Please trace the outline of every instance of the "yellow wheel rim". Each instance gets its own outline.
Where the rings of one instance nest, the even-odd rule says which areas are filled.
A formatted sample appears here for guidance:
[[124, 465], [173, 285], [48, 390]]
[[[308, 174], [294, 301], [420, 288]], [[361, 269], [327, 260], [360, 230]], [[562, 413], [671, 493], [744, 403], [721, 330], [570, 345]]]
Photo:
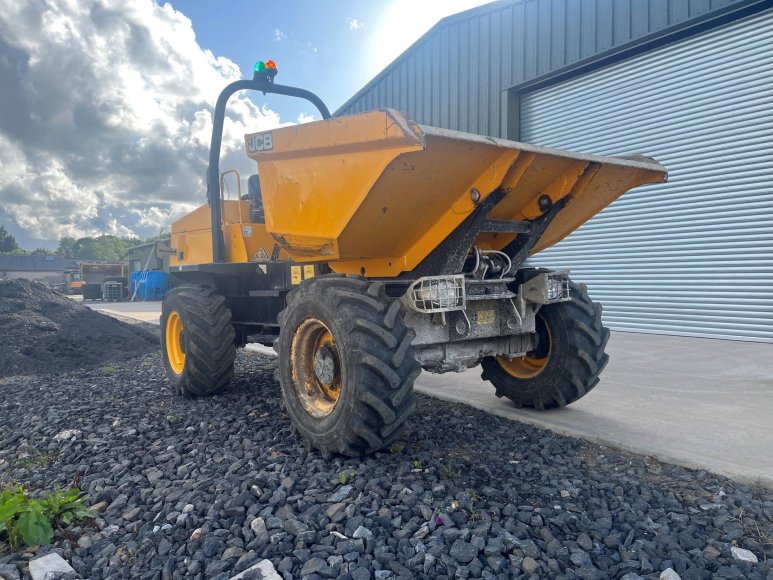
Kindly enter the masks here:
[[310, 415], [319, 418], [329, 415], [335, 407], [340, 397], [341, 385], [340, 356], [333, 335], [323, 322], [314, 318], [308, 318], [301, 323], [294, 333], [291, 345], [291, 373], [295, 394]]
[[183, 324], [180, 316], [176, 311], [172, 311], [167, 318], [165, 334], [165, 341], [167, 356], [172, 371], [176, 374], [181, 374], [183, 371], [186, 357], [182, 341]]
[[521, 379], [530, 379], [539, 375], [547, 366], [552, 350], [552, 339], [549, 327], [539, 315], [537, 317], [537, 326], [541, 325], [537, 333], [541, 340], [547, 340], [547, 349], [544, 344], [539, 348], [541, 356], [527, 356], [509, 359], [504, 356], [498, 356], [497, 360], [500, 365], [507, 373], [516, 378]]

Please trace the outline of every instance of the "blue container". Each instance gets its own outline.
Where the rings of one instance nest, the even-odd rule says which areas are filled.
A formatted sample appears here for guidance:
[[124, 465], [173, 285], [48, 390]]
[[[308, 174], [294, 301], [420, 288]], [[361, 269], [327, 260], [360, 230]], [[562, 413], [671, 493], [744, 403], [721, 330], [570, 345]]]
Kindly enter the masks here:
[[150, 271], [136, 272], [131, 274], [131, 291], [135, 301], [154, 301], [163, 300], [168, 289], [168, 274], [164, 272]]

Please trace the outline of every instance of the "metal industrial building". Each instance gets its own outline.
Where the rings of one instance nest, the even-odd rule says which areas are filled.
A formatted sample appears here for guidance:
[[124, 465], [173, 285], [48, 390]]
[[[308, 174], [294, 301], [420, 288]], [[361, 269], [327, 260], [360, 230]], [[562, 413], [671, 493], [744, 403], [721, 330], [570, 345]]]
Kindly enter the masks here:
[[40, 254], [23, 255], [19, 254], [0, 254], [0, 280], [23, 279], [38, 281], [45, 284], [52, 285], [61, 284], [67, 282], [66, 271], [77, 271], [79, 265], [75, 260], [56, 256]]
[[531, 259], [535, 264], [571, 269], [574, 280], [587, 282], [592, 296], [604, 304], [606, 323], [614, 329], [773, 342], [773, 2], [741, 0], [504, 0], [445, 18], [339, 109], [341, 115], [388, 106], [403, 111], [419, 123], [596, 154], [644, 154], [654, 157], [670, 170], [669, 184], [642, 187], [629, 192], [564, 241]]

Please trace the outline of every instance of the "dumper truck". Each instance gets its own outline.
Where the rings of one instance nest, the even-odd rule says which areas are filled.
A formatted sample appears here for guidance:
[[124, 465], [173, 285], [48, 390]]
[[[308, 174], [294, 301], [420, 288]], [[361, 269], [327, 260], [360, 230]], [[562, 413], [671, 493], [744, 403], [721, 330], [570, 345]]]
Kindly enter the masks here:
[[64, 293], [71, 295], [82, 295], [84, 283], [81, 277], [80, 271], [70, 270], [66, 270], [65, 274]]
[[[161, 308], [162, 360], [171, 386], [182, 396], [204, 396], [221, 392], [233, 378], [236, 349], [252, 342], [274, 347], [278, 356], [277, 372], [283, 408], [308, 447], [330, 455], [356, 456], [378, 450], [398, 438], [415, 406], [414, 383], [422, 369], [438, 374], [479, 367], [498, 395], [519, 406], [548, 410], [574, 403], [594, 388], [608, 360], [605, 349], [610, 333], [603, 323], [601, 306], [590, 299], [585, 286], [570, 279], [568, 273], [527, 265], [525, 259], [561, 240], [634, 186], [666, 181], [666, 169], [648, 156], [600, 157], [417, 124], [401, 112], [389, 108], [334, 118], [318, 96], [304, 89], [276, 84], [276, 63], [258, 61], [252, 79], [236, 81], [225, 88], [216, 102], [207, 176], [207, 202], [172, 225], [170, 290]], [[226, 195], [219, 163], [226, 102], [241, 89], [305, 99], [318, 109], [321, 121], [246, 134], [245, 154], [257, 163], [257, 173], [247, 180], [248, 192]]]

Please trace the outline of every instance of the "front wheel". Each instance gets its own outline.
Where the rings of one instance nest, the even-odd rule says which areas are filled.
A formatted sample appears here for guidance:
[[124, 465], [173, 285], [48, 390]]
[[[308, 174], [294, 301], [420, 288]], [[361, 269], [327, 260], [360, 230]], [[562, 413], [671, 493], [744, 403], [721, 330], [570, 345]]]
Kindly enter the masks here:
[[227, 386], [233, 375], [235, 352], [233, 327], [231, 323], [231, 313], [225, 305], [225, 298], [211, 288], [199, 285], [178, 286], [169, 292], [162, 305], [161, 326], [162, 356], [167, 376], [175, 392], [185, 396], [202, 396], [215, 394]]
[[402, 303], [387, 297], [383, 283], [336, 276], [321, 276], [305, 281], [288, 295], [287, 307], [279, 316], [281, 330], [275, 345], [279, 357], [278, 369], [283, 401], [292, 422], [309, 447], [318, 448], [325, 457], [338, 453], [352, 457], [380, 449], [398, 437], [415, 405], [413, 382], [421, 370], [410, 347], [415, 333], [404, 324]]
[[563, 407], [580, 399], [598, 384], [600, 374], [609, 360], [605, 350], [610, 331], [603, 326], [601, 318], [601, 305], [593, 302], [588, 295], [585, 285], [571, 283], [570, 288], [570, 301], [542, 306], [536, 315], [537, 347], [524, 357], [509, 359], [505, 357], [487, 357], [482, 362], [482, 378], [491, 382], [494, 386], [498, 397], [507, 397], [519, 407], [531, 407], [539, 410]]

